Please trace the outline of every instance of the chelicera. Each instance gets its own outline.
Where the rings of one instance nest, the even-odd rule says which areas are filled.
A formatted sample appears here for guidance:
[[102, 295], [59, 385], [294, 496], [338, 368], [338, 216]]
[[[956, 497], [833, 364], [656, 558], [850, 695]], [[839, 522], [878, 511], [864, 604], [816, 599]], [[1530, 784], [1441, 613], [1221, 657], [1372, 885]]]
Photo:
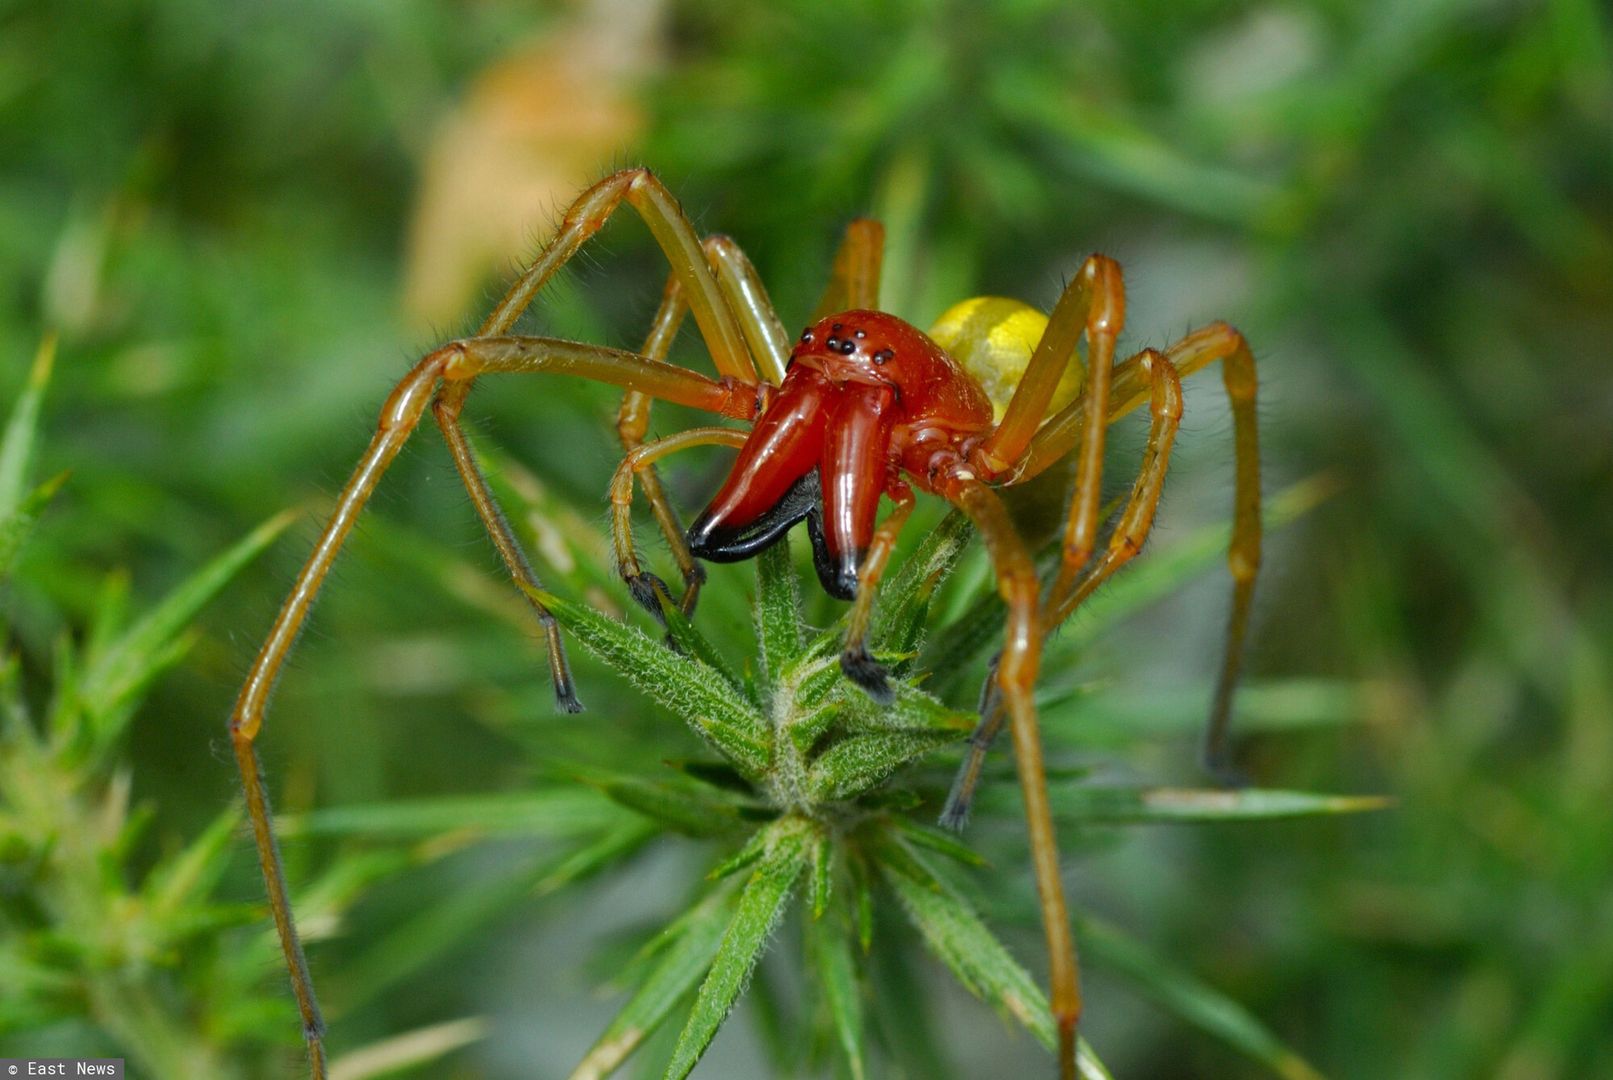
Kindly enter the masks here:
[[[805, 519], [822, 587], [852, 604], [841, 660], [845, 674], [877, 700], [890, 700], [891, 684], [865, 645], [876, 589], [919, 490], [949, 501], [970, 518], [988, 548], [1007, 615], [1003, 644], [981, 703], [981, 719], [942, 820], [962, 825], [986, 749], [1005, 721], [1012, 735], [1049, 955], [1061, 1076], [1075, 1076], [1075, 1033], [1081, 1005], [1074, 948], [1062, 887], [1033, 695], [1043, 637], [1141, 549], [1150, 529], [1182, 410], [1181, 377], [1220, 361], [1234, 422], [1236, 476], [1231, 568], [1234, 585], [1227, 643], [1206, 742], [1211, 765], [1224, 765], [1224, 739], [1261, 552], [1255, 363], [1243, 337], [1226, 323], [1210, 323], [1169, 347], [1114, 360], [1125, 309], [1121, 268], [1102, 254], [1086, 259], [1047, 317], [1018, 302], [978, 297], [951, 308], [928, 334], [877, 307], [883, 231], [875, 221], [853, 221], [841, 245], [819, 313], [792, 345], [748, 259], [726, 236], [699, 238], [671, 195], [650, 171], [635, 168], [609, 176], [581, 195], [565, 214], [556, 236], [472, 336], [448, 343], [421, 359], [387, 398], [374, 436], [252, 665], [229, 722], [260, 858], [317, 1079], [326, 1075], [322, 1022], [292, 916], [255, 747], [270, 692], [336, 555], [384, 471], [429, 410], [439, 425], [472, 503], [513, 579], [532, 592], [538, 580], [483, 477], [457, 419], [475, 379], [494, 373], [564, 373], [623, 387], [618, 431], [627, 454], [611, 485], [616, 562], [634, 598], [658, 615], [671, 591], [638, 563], [630, 525], [635, 482], [642, 488], [684, 577], [683, 611], [692, 611], [704, 575], [697, 561], [729, 562], [754, 556]], [[636, 353], [510, 331], [546, 282], [625, 201], [641, 215], [671, 264], [671, 275], [644, 346]], [[1043, 579], [995, 489], [1024, 483], [1074, 453], [1074, 488], [1058, 566]], [[739, 449], [726, 482], [685, 533], [657, 480], [654, 463], [669, 454], [703, 444]], [[1129, 498], [1100, 549], [1100, 483], [1106, 430], [1115, 419], [1146, 403], [1152, 420], [1141, 467]], [[702, 426], [645, 443], [655, 398], [750, 423], [749, 430]], [[557, 704], [565, 712], [580, 709], [558, 627], [548, 610], [530, 601], [545, 633]], [[714, 378], [665, 362], [668, 348], [685, 314], [692, 314], [717, 370]]]
[[895, 316], [871, 310], [854, 310], [828, 315], [806, 331], [793, 349], [783, 382], [767, 413], [759, 417], [722, 490], [688, 532], [692, 554], [712, 562], [751, 557], [803, 517], [808, 519], [819, 577], [827, 593], [844, 601], [856, 599], [860, 571], [872, 545], [880, 497], [888, 495], [905, 507], [913, 498], [903, 475], [912, 476], [921, 489], [938, 493], [937, 483], [969, 459], [967, 452], [992, 425], [992, 404], [963, 368], [930, 338]]

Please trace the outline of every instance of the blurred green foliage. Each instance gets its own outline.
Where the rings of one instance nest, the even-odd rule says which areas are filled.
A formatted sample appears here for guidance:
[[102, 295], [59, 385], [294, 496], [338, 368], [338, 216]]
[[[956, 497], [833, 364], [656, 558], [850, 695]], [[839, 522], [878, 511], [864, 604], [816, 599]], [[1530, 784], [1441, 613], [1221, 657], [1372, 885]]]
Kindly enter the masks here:
[[[664, 66], [647, 76], [643, 143], [620, 154], [659, 167], [702, 228], [732, 232], [761, 267], [788, 324], [805, 318], [844, 220], [871, 211], [891, 227], [886, 283], [891, 308], [922, 322], [959, 296], [988, 290], [1047, 304], [1087, 250], [1104, 249], [1128, 267], [1130, 345], [1159, 345], [1216, 316], [1238, 323], [1260, 356], [1268, 495], [1324, 471], [1340, 492], [1271, 542], [1243, 709], [1248, 767], [1268, 786], [1391, 794], [1397, 810], [1361, 818], [1070, 836], [1069, 880], [1089, 925], [1089, 1036], [1118, 1076], [1240, 1076], [1241, 1058], [1135, 995], [1136, 956], [1102, 946], [1111, 923], [1244, 1007], [1328, 1076], [1529, 1077], [1613, 1075], [1613, 854], [1604, 823], [1613, 788], [1613, 441], [1613, 26], [1593, 0], [1382, 0], [1367, 4], [903, 3], [678, 4], [663, 12]], [[586, 14], [517, 2], [251, 5], [71, 2], [0, 7], [0, 398], [10, 413], [47, 329], [61, 342], [29, 488], [71, 470], [39, 516], [1, 593], [15, 693], [41, 707], [60, 684], [62, 644], [90, 642], [113, 567], [146, 599], [163, 596], [273, 513], [326, 500], [358, 453], [389, 383], [431, 339], [398, 315], [404, 231], [431, 136], [477, 73], [525, 36], [558, 33]], [[434, 434], [405, 452], [337, 573], [270, 717], [264, 752], [285, 812], [443, 795], [543, 790], [544, 761], [654, 767], [699, 747], [600, 665], [579, 662], [586, 717], [554, 718], [539, 647], [499, 576]], [[531, 827], [423, 828], [393, 837], [315, 829], [287, 844], [292, 876], [328, 899], [313, 958], [345, 1050], [467, 1015], [489, 1015], [494, 1033], [458, 1066], [465, 1075], [554, 1075], [572, 1067], [611, 1013], [582, 1003], [673, 912], [699, 858], [673, 845], [639, 855], [630, 886], [582, 882], [600, 811], [553, 805]], [[1077, 622], [1046, 705], [1063, 768], [1153, 783], [1187, 781], [1225, 601], [1210, 553], [1202, 586], [1116, 594], [1116, 615]], [[307, 517], [203, 612], [193, 647], [130, 719], [117, 768], [154, 821], [127, 843], [127, 883], [191, 848], [236, 796], [221, 724], [238, 679], [313, 533]], [[490, 383], [471, 402], [506, 494], [577, 544], [593, 543], [614, 458], [608, 390]], [[631, 347], [651, 310], [663, 271], [640, 228], [616, 226], [534, 324]], [[1137, 575], [1223, 518], [1230, 499], [1228, 425], [1211, 377], [1191, 391], [1160, 530]], [[979, 1074], [1042, 1055], [950, 1003], [916, 1024], [906, 1075]], [[764, 959], [735, 1029], [701, 1068], [746, 1075], [778, 1040], [790, 983]], [[970, 885], [987, 922], [1039, 971], [1028, 879], [1004, 862]], [[698, 624], [745, 635], [748, 569], [718, 570]], [[545, 568], [556, 592], [619, 609], [622, 592], [583, 563]], [[1010, 770], [997, 762], [1002, 811], [968, 837], [986, 851], [1015, 851]], [[284, 1068], [295, 1069], [295, 1020], [267, 959], [257, 1007], [286, 1019]], [[898, 958], [875, 979], [897, 999], [947, 976]], [[218, 895], [256, 902], [256, 866], [239, 845]], [[667, 477], [680, 506], [696, 506], [715, 477], [698, 463]], [[1109, 461], [1119, 491], [1139, 440], [1120, 436]], [[435, 1028], [443, 1047], [475, 1035]]]

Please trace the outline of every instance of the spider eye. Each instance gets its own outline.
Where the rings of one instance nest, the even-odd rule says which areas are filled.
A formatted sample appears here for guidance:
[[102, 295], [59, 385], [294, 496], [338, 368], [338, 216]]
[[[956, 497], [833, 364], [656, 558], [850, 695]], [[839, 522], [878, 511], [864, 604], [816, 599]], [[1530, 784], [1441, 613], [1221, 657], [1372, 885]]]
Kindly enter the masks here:
[[882, 365], [890, 360], [894, 358], [894, 351], [890, 349], [884, 349], [875, 353], [872, 358], [875, 365]]
[[800, 339], [801, 343], [806, 344], [811, 344], [814, 340], [814, 333], [809, 329], [804, 331]]

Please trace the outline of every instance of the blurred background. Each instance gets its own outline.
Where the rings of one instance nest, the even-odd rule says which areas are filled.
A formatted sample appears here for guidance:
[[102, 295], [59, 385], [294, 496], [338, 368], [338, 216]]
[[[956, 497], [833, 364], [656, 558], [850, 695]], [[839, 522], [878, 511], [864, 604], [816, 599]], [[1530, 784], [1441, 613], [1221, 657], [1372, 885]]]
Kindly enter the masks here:
[[[573, 194], [614, 167], [655, 167], [701, 230], [731, 233], [760, 268], [788, 328], [806, 322], [843, 224], [866, 213], [887, 223], [886, 306], [923, 326], [964, 295], [1015, 295], [1045, 308], [1090, 250], [1126, 266], [1130, 351], [1223, 317], [1246, 332], [1259, 359], [1266, 494], [1308, 481], [1331, 494], [1271, 535], [1250, 652], [1242, 760], [1264, 787], [1392, 795], [1393, 810], [1349, 818], [1100, 832], [1072, 840], [1067, 879], [1077, 904], [1238, 1001], [1324, 1076], [1613, 1077], [1613, 363], [1613, 20], [1595, 0], [1383, 0], [1366, 3], [800, 2], [702, 4], [655, 0], [224, 4], [187, 0], [0, 4], [0, 404], [17, 402], [44, 332], [60, 341], [38, 428], [33, 481], [71, 470], [0, 593], [15, 683], [38, 711], [122, 589], [140, 612], [277, 511], [307, 511], [203, 610], [184, 656], [151, 690], [105, 755], [64, 764], [60, 790], [137, 819], [103, 858], [102, 902], [187, 851], [239, 794], [222, 725], [241, 676], [393, 382], [423, 350], [473, 327]], [[540, 645], [505, 586], [434, 430], [400, 457], [337, 572], [276, 700], [263, 751], [283, 811], [536, 786], [546, 760], [602, 761], [631, 738], [679, 754], [695, 744], [578, 651], [583, 717], [554, 717]], [[437, 838], [434, 844], [291, 840], [292, 880], [310, 883], [312, 955], [343, 1051], [422, 1029], [445, 1056], [409, 1075], [564, 1076], [613, 1014], [598, 989], [678, 902], [696, 858], [672, 839], [646, 849], [627, 871], [548, 892], [515, 873], [538, 842]], [[297, 1024], [264, 928], [250, 845], [228, 830], [209, 917], [141, 953], [142, 922], [94, 950], [62, 933], [42, 947], [24, 847], [7, 848], [5, 982], [31, 990], [0, 1015], [3, 1053], [115, 1053], [219, 1076], [297, 1075]], [[1082, 693], [1048, 714], [1049, 731], [1118, 733], [1070, 760], [1135, 781], [1197, 783], [1195, 737], [1219, 654], [1227, 582], [1216, 558], [1104, 630], [1081, 650]], [[567, 545], [601, 557], [616, 394], [600, 386], [487, 380], [468, 409], [549, 575], [606, 610], [621, 611], [623, 592], [568, 565]], [[633, 349], [658, 298], [665, 263], [626, 214], [556, 284], [524, 327]], [[1119, 1077], [1271, 1076], [1093, 963], [1086, 1033]], [[1218, 376], [1195, 377], [1150, 557], [1227, 518], [1232, 434]], [[1040, 1075], [1042, 1052], [958, 990], [934, 1013], [935, 1075]], [[696, 1076], [768, 1075], [769, 1016], [747, 1001]], [[705, 618], [744, 623], [748, 569], [716, 572]], [[718, 480], [722, 462], [700, 457], [668, 478], [686, 511]], [[1136, 417], [1114, 436], [1109, 483], [1124, 492], [1146, 429]], [[1033, 972], [1043, 964], [1030, 922], [1010, 941]], [[678, 355], [707, 364], [688, 330]], [[630, 1069], [660, 1075], [655, 1047]]]

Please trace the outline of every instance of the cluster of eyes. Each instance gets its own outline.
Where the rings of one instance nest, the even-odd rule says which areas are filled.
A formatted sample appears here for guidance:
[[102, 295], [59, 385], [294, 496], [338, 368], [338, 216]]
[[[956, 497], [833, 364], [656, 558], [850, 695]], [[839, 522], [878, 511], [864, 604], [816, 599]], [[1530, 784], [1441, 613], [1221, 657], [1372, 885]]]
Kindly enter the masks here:
[[[866, 339], [866, 332], [860, 328], [852, 332], [852, 338], [841, 338], [833, 334], [824, 341], [826, 349], [844, 356], [851, 356], [859, 347], [853, 339]], [[887, 348], [873, 354], [872, 359], [876, 365], [882, 365], [895, 357], [894, 351]], [[811, 344], [815, 337], [810, 329], [802, 334], [802, 344]], [[843, 328], [843, 324], [835, 322], [830, 329], [838, 334]]]

